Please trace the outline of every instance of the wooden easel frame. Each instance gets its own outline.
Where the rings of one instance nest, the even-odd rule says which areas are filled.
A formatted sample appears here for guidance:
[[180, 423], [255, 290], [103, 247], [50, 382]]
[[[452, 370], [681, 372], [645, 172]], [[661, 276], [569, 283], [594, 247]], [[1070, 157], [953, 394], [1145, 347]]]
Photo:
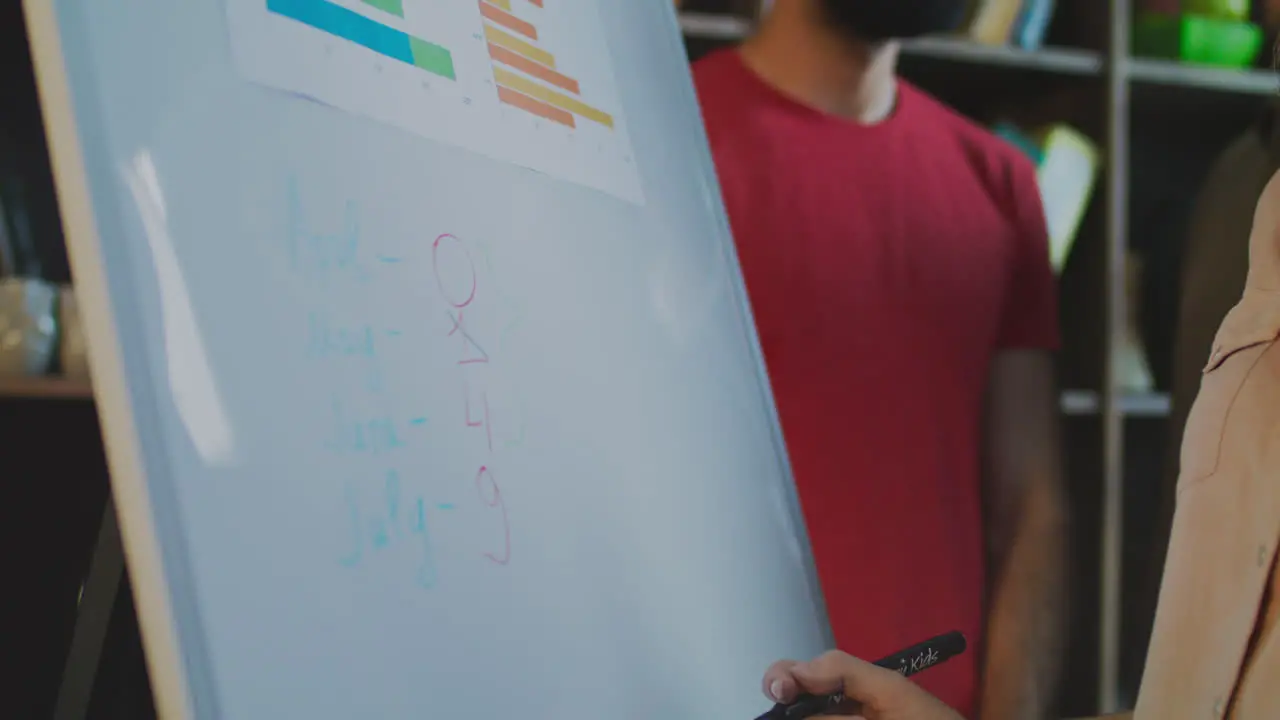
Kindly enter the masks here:
[[107, 281], [102, 245], [95, 217], [65, 59], [58, 13], [50, 0], [23, 0], [23, 9], [65, 238], [89, 352], [91, 379], [110, 472], [112, 503], [108, 503], [91, 574], [102, 573], [101, 585], [87, 601], [103, 604], [91, 610], [82, 607], [67, 667], [74, 673], [66, 678], [59, 699], [59, 710], [75, 718], [74, 711], [87, 711], [102, 644], [116, 595], [97, 596], [113, 583], [118, 590], [124, 557], [128, 557], [131, 583], [157, 715], [168, 720], [184, 720], [194, 717], [193, 701], [186, 676], [156, 530], [139, 437]]
[[124, 573], [124, 557], [114, 503], [108, 495], [89, 570], [78, 605], [77, 618], [60, 685], [52, 720], [84, 720], [88, 713], [108, 631]]

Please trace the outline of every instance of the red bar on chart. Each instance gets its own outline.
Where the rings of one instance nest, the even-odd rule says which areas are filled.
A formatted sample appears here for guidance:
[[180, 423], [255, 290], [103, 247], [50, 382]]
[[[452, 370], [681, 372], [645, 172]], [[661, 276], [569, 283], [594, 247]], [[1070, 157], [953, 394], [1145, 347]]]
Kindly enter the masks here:
[[578, 81], [565, 75], [500, 46], [490, 43], [488, 46], [491, 59], [575, 94], [580, 94], [580, 89]]
[[573, 115], [550, 105], [518, 92], [502, 86], [498, 86], [498, 96], [501, 102], [546, 119], [573, 128], [577, 127]]

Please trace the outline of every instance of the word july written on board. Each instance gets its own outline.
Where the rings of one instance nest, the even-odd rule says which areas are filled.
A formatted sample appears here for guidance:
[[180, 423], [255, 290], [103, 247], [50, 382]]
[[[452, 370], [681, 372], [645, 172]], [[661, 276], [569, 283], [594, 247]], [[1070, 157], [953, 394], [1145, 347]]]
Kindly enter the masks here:
[[[436, 522], [450, 515], [458, 516], [459, 505], [442, 500], [457, 494], [455, 483], [413, 474], [404, 477], [404, 463], [421, 462], [422, 440], [429, 424], [426, 414], [399, 417], [392, 411], [381, 362], [385, 353], [403, 352], [404, 331], [364, 318], [351, 319], [372, 279], [389, 265], [416, 265], [421, 273], [426, 262], [368, 252], [362, 241], [358, 206], [353, 202], [343, 203], [341, 220], [332, 227], [312, 227], [306, 220], [296, 182], [289, 185], [288, 253], [291, 269], [304, 279], [314, 282], [329, 306], [311, 309], [306, 316], [305, 355], [339, 373], [353, 373], [361, 380], [353, 391], [332, 396], [330, 428], [320, 446], [357, 466], [343, 486], [342, 503], [350, 549], [338, 559], [341, 565], [354, 569], [394, 548], [407, 546], [415, 549], [415, 583], [428, 589], [438, 582]], [[463, 343], [457, 366], [488, 365], [490, 358], [465, 321], [465, 310], [474, 303], [480, 283], [469, 249], [454, 235], [440, 235], [429, 245], [432, 276], [447, 305], [452, 328], [447, 335]], [[491, 458], [480, 457], [469, 480], [480, 503], [475, 508], [498, 516], [501, 525], [497, 540], [477, 553], [490, 564], [507, 565], [511, 555], [511, 538], [506, 506], [494, 474]], [[465, 428], [485, 430], [485, 446], [491, 454], [492, 446], [487, 390], [472, 388], [479, 378], [476, 373], [464, 373], [459, 378]], [[446, 294], [458, 284], [469, 288], [465, 297]]]

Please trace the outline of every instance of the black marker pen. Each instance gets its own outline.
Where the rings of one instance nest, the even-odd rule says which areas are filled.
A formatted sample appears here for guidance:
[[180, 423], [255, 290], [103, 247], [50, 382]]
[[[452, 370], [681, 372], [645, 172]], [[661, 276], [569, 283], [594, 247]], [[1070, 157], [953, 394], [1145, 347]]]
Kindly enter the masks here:
[[[963, 633], [953, 631], [922, 642], [879, 660], [872, 664], [891, 670], [895, 670], [908, 677], [936, 665], [964, 652], [967, 645]], [[843, 693], [838, 692], [830, 695], [813, 695], [805, 694], [788, 704], [778, 703], [768, 712], [760, 716], [757, 720], [797, 720], [844, 711], [851, 706], [851, 701], [847, 701]]]

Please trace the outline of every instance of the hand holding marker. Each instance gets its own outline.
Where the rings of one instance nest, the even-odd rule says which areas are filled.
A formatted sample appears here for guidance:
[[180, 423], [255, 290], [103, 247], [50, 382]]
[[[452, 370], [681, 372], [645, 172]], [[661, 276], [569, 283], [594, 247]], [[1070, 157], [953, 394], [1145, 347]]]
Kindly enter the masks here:
[[[875, 662], [874, 665], [901, 673], [905, 677], [909, 677], [962, 653], [967, 645], [963, 634], [953, 631], [919, 643]], [[797, 720], [824, 715], [857, 713], [858, 704], [845, 696], [842, 691], [826, 695], [802, 694], [790, 703], [778, 703], [770, 710], [755, 720]]]

